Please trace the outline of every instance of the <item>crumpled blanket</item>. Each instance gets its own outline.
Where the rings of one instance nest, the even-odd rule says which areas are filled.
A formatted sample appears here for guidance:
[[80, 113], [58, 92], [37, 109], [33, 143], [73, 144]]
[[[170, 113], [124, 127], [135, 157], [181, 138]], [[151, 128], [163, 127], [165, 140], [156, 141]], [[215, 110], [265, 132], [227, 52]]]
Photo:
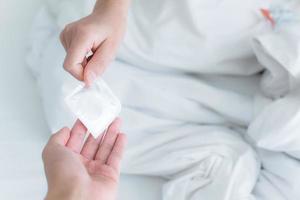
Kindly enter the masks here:
[[[129, 14], [129, 29], [117, 57], [105, 73], [104, 78], [122, 102], [123, 108], [121, 115], [124, 121], [124, 132], [128, 133], [129, 143], [123, 164], [123, 173], [139, 174], [164, 177], [166, 181], [162, 194], [163, 200], [194, 200], [199, 199], [222, 200], [271, 200], [293, 200], [300, 199], [300, 161], [300, 136], [299, 132], [300, 116], [300, 93], [298, 89], [300, 78], [300, 22], [298, 17], [299, 5], [297, 1], [268, 1], [264, 6], [256, 1], [203, 1], [201, 5], [197, 1], [189, 0], [176, 7], [188, 12], [189, 16], [183, 15], [190, 20], [183, 23], [177, 18], [170, 18], [172, 1], [154, 1], [147, 16], [155, 11], [158, 16], [151, 25], [155, 27], [149, 30], [147, 17], [139, 17], [141, 5], [150, 2], [141, 0], [134, 3]], [[58, 41], [59, 32], [67, 22], [77, 19], [89, 12], [94, 1], [71, 0], [57, 1], [52, 0], [39, 12], [34, 25], [28, 60], [29, 65], [37, 80], [49, 126], [54, 131], [67, 124], [71, 124], [75, 120], [64, 104], [64, 98], [78, 83], [61, 68], [64, 52]], [[239, 13], [238, 6], [245, 15], [238, 20], [228, 17], [232, 22], [223, 34], [214, 32], [216, 26], [210, 26], [204, 19], [192, 12], [199, 5], [207, 10], [201, 10], [217, 22], [224, 13], [217, 13], [223, 9]], [[275, 24], [265, 15], [261, 15], [260, 8], [267, 9]], [[247, 15], [246, 6], [256, 11]], [[211, 35], [220, 37], [214, 41]], [[221, 9], [215, 12], [216, 5]], [[146, 26], [147, 32], [141, 32]], [[189, 41], [195, 41], [195, 46]], [[186, 43], [182, 42], [183, 35]], [[231, 10], [233, 4], [236, 8]]]

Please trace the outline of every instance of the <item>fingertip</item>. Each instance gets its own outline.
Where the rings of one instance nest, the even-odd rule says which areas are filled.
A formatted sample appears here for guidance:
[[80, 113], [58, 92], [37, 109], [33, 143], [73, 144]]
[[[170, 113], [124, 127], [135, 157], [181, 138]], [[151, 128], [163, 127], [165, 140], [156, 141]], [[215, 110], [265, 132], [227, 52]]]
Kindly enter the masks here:
[[98, 54], [96, 50], [96, 53], [93, 55], [89, 57], [87, 64], [84, 70], [84, 82], [85, 82], [87, 86], [91, 86], [96, 79], [103, 73], [105, 64], [104, 66], [104, 64], [102, 60], [101, 62], [98, 57], [97, 59]]
[[123, 144], [124, 149], [126, 147], [128, 143], [128, 139], [126, 134], [123, 133], [119, 133], [118, 136], [118, 138]]
[[127, 140], [127, 135], [124, 133], [120, 133], [122, 132], [118, 133], [118, 137], [119, 136]]
[[70, 132], [70, 128], [65, 126], [66, 127], [64, 127], [57, 132]]
[[65, 43], [64, 36], [64, 32], [62, 31], [59, 36], [60, 41], [61, 43]]
[[52, 134], [54, 135], [51, 136], [55, 137], [53, 136], [65, 134], [70, 132], [70, 128], [66, 127], [61, 128], [59, 131], [58, 131]]
[[121, 128], [122, 120], [118, 117], [110, 124], [112, 125], [110, 125], [108, 130], [110, 130], [107, 132], [111, 133], [115, 133], [119, 132], [120, 126]]
[[70, 136], [70, 129], [68, 127], [64, 127], [59, 130], [59, 131], [55, 133], [51, 136], [50, 141], [63, 145], [65, 145], [67, 143]]
[[83, 123], [82, 123], [78, 118], [73, 126], [72, 131], [83, 130], [81, 131], [86, 131], [87, 129]]
[[122, 124], [122, 119], [120, 117], [116, 117], [116, 119], [112, 122], [118, 125], [119, 126], [123, 125]]
[[84, 77], [84, 81], [88, 88], [89, 87], [94, 83], [94, 82], [97, 78], [97, 76], [95, 72], [91, 71], [87, 71], [86, 73], [85, 71]]
[[70, 137], [67, 143], [66, 144], [67, 147], [76, 153], [80, 153], [85, 137], [87, 133], [87, 129], [79, 119], [75, 122], [75, 123], [70, 132]]
[[62, 45], [66, 52], [67, 48], [67, 44], [64, 36], [64, 32], [61, 32], [59, 38]]

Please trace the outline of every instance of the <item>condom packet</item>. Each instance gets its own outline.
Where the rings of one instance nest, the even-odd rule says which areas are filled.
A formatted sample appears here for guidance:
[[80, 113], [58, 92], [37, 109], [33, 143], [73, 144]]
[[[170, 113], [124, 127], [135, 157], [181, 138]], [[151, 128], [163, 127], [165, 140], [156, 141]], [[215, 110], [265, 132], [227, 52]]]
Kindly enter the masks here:
[[66, 104], [74, 115], [83, 123], [91, 134], [96, 138], [108, 128], [108, 127], [119, 114], [121, 110], [121, 104], [117, 97], [113, 93], [109, 86], [105, 83], [103, 79], [97, 79], [90, 87], [86, 87], [82, 84], [75, 88], [70, 94], [66, 96], [65, 101]]

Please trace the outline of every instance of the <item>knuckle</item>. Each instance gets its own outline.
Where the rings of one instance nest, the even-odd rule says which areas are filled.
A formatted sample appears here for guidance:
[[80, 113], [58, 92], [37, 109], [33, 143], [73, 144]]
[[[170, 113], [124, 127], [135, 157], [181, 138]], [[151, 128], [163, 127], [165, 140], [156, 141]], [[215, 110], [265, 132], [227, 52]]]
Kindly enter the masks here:
[[64, 38], [63, 40], [64, 34], [63, 36], [64, 32], [62, 31], [59, 36], [61, 42], [64, 42]]
[[68, 23], [70, 24], [65, 25], [64, 30], [63, 32], [68, 31], [71, 29], [72, 25], [72, 23]]
[[119, 42], [118, 38], [116, 38], [109, 41], [109, 47], [112, 49], [114, 49], [118, 47], [119, 43]]
[[77, 26], [76, 29], [77, 33], [81, 35], [89, 35], [90, 31], [90, 28], [86, 25], [81, 24]]
[[65, 25], [61, 33], [62, 36], [62, 34], [66, 36], [67, 36], [73, 31], [74, 23], [70, 23], [66, 25]]
[[43, 150], [42, 153], [42, 158], [44, 161], [47, 157], [49, 150], [47, 149], [49, 149], [48, 145], [46, 145]]
[[63, 67], [64, 70], [69, 71], [69, 67], [67, 66], [69, 66], [67, 62], [64, 62]]
[[66, 59], [63, 64], [63, 69], [69, 72], [71, 71], [72, 65], [69, 60], [70, 59]]

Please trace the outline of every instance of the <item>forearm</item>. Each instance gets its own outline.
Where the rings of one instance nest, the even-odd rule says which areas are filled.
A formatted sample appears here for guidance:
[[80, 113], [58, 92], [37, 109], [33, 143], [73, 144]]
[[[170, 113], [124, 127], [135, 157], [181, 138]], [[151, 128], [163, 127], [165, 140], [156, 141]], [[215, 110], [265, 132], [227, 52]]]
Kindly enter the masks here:
[[97, 0], [96, 5], [95, 3], [94, 11], [92, 12], [96, 12], [102, 8], [103, 6], [109, 9], [111, 8], [114, 9], [118, 10], [118, 14], [127, 15], [127, 12], [131, 2], [131, 0]]

